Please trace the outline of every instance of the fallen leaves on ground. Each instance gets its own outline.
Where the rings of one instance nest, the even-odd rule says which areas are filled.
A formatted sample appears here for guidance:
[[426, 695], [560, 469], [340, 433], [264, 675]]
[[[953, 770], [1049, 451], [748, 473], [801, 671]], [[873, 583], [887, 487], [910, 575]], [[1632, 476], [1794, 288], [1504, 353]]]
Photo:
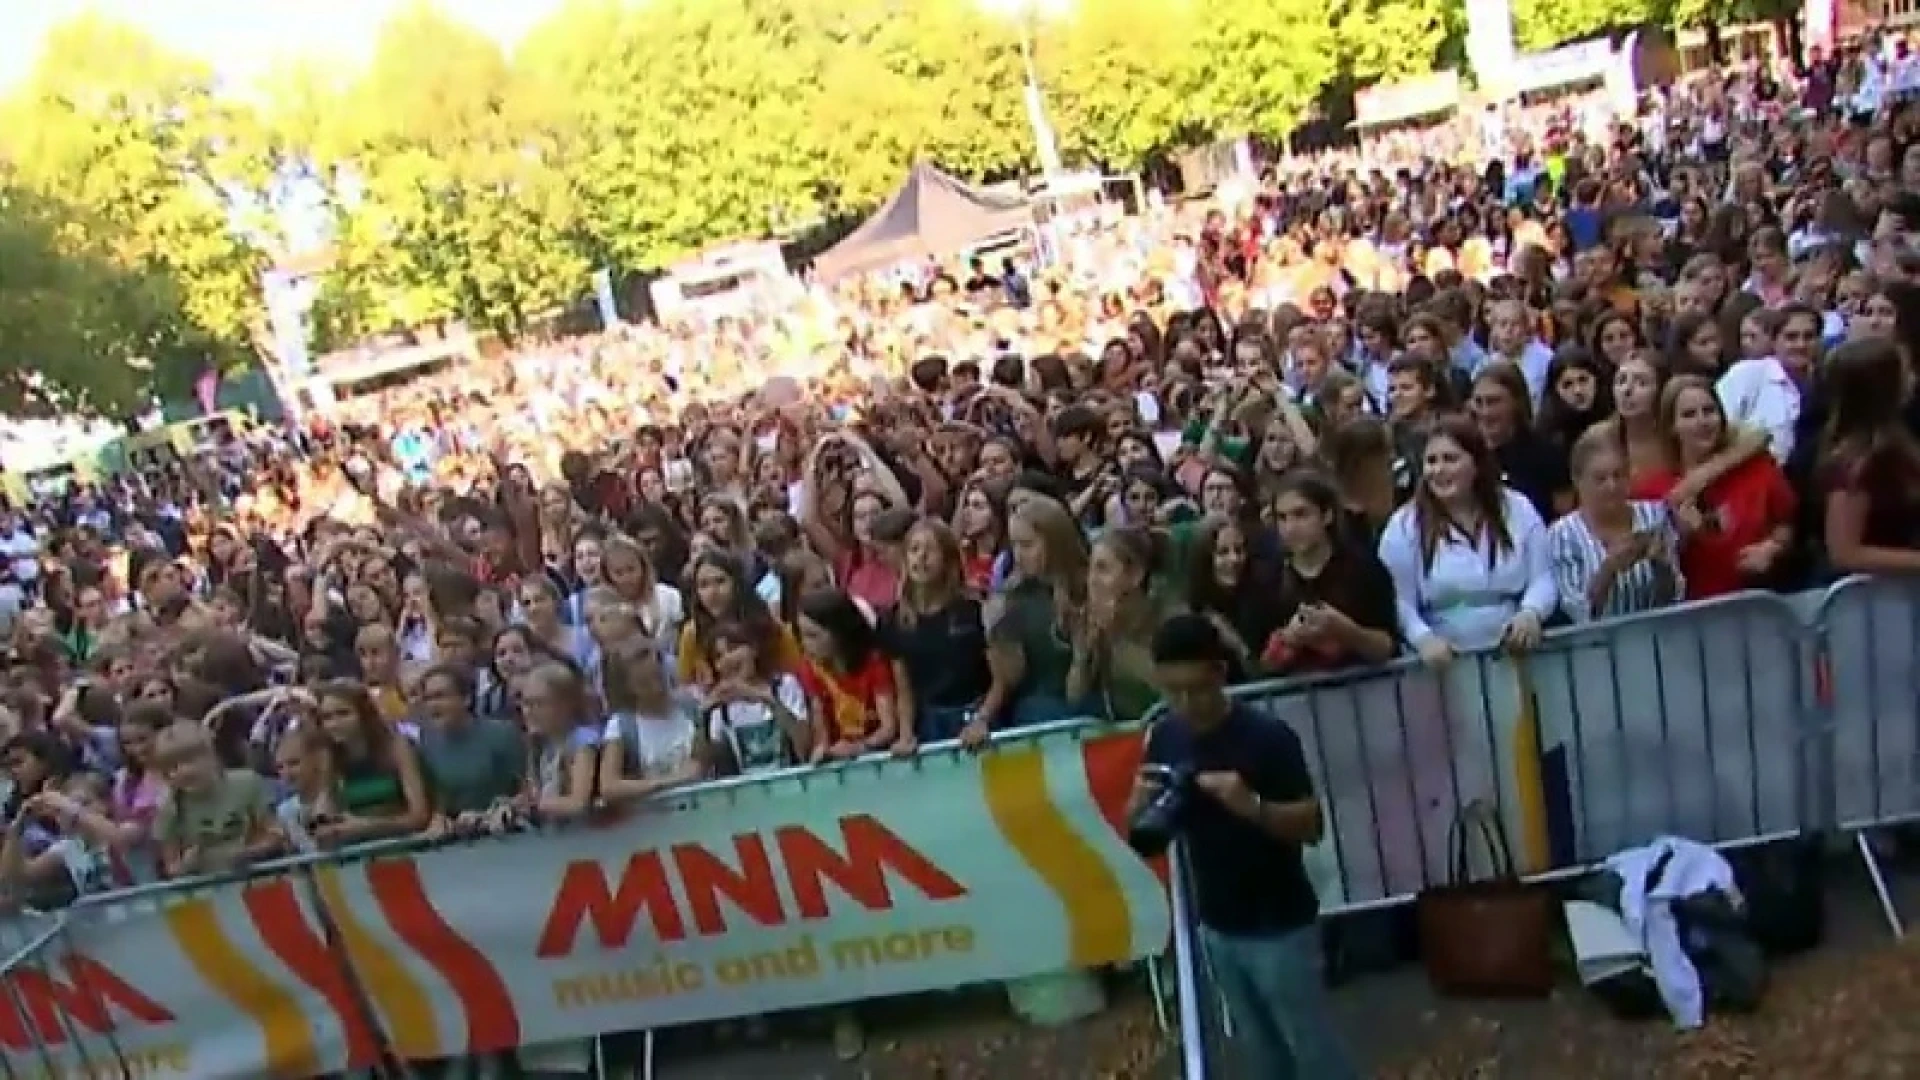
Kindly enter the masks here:
[[[1545, 1001], [1509, 1003], [1437, 1000], [1427, 991], [1417, 971], [1370, 977], [1335, 992], [1343, 1028], [1382, 1080], [1891, 1080], [1920, 1074], [1920, 944], [1895, 944], [1878, 935], [1846, 946], [1834, 945], [1776, 967], [1763, 1007], [1751, 1016], [1716, 1016], [1700, 1031], [1679, 1034], [1663, 1021], [1622, 1022], [1580, 989], [1565, 986]], [[1173, 1041], [1160, 1033], [1147, 994], [1137, 984], [1116, 988], [1112, 1007], [1083, 1022], [1055, 1029], [1028, 1028], [1009, 1016], [1003, 994], [959, 995], [863, 1009], [869, 1036], [868, 1053], [855, 1064], [827, 1064], [795, 1074], [824, 1080], [1176, 1080], [1179, 1055]], [[745, 1075], [719, 1070], [704, 1076], [768, 1075], [764, 1062]], [[1235, 1072], [1222, 1069], [1216, 1080], [1234, 1080]]]
[[[1599, 1003], [1576, 991], [1561, 992], [1548, 1002], [1519, 1006], [1448, 1002], [1441, 1009], [1465, 1012], [1469, 1022], [1442, 1024], [1455, 1034], [1397, 1056], [1379, 1074], [1383, 1080], [1464, 1080], [1477, 1077], [1606, 1080], [1873, 1080], [1920, 1075], [1920, 1033], [1912, 1019], [1920, 1013], [1920, 944], [1882, 943], [1876, 948], [1821, 951], [1777, 967], [1763, 1007], [1752, 1015], [1715, 1015], [1704, 1029], [1681, 1034], [1660, 1020], [1630, 1023], [1613, 1018]], [[1524, 1009], [1534, 1012], [1527, 1023], [1472, 1023], [1498, 1011]]]

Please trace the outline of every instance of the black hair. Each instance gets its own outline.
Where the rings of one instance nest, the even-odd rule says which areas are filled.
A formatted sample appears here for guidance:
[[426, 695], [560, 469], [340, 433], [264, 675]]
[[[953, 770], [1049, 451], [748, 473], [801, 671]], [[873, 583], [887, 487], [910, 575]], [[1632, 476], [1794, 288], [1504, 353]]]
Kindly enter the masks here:
[[1152, 641], [1152, 656], [1155, 663], [1161, 665], [1195, 664], [1216, 667], [1224, 671], [1230, 660], [1230, 654], [1220, 631], [1207, 615], [1188, 612], [1174, 615], [1161, 624]]
[[1060, 482], [1050, 474], [1032, 469], [1027, 469], [1020, 472], [1014, 479], [1013, 487], [1033, 492], [1063, 503], [1067, 502], [1067, 496]]
[[936, 354], [927, 354], [914, 362], [909, 371], [910, 378], [916, 388], [925, 393], [934, 393], [941, 389], [948, 379], [949, 371], [947, 359], [943, 356]]
[[847, 670], [858, 670], [880, 646], [878, 634], [874, 626], [846, 592], [836, 589], [816, 590], [802, 598], [798, 614], [824, 629], [833, 639], [839, 663]]

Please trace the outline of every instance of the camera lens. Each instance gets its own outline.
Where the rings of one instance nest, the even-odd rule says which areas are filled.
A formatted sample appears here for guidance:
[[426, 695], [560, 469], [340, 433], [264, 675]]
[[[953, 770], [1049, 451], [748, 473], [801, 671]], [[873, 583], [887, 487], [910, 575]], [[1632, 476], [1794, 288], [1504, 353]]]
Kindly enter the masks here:
[[1156, 764], [1145, 764], [1140, 771], [1140, 776], [1153, 790], [1153, 794], [1138, 810], [1129, 822], [1128, 843], [1141, 857], [1152, 858], [1162, 854], [1170, 844], [1179, 825], [1192, 775], [1191, 770]]

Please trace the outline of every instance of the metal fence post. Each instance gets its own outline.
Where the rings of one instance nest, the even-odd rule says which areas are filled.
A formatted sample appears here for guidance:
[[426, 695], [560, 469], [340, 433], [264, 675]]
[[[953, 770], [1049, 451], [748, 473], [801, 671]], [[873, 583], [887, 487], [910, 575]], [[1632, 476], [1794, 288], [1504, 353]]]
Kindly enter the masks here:
[[1219, 1004], [1203, 998], [1199, 965], [1204, 963], [1199, 942], [1193, 928], [1193, 913], [1188, 895], [1189, 877], [1183, 846], [1176, 842], [1169, 850], [1169, 882], [1172, 905], [1173, 947], [1183, 1080], [1207, 1080], [1209, 1063], [1206, 1058], [1205, 1016]]
[[299, 881], [318, 922], [334, 961], [338, 966], [362, 1020], [374, 1035], [380, 1056], [373, 1069], [378, 1076], [398, 1076], [402, 1080], [416, 1080], [411, 1063], [401, 1054], [380, 1010], [376, 1008], [339, 929], [338, 921], [331, 911], [325, 895], [314, 876], [316, 863], [307, 862], [292, 869], [292, 874]]

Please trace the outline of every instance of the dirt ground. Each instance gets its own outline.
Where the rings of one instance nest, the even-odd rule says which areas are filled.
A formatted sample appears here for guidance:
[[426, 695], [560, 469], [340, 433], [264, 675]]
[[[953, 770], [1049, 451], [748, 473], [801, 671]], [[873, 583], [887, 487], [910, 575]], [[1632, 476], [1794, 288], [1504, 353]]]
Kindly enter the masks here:
[[[1438, 1000], [1415, 969], [1357, 979], [1333, 994], [1343, 1030], [1368, 1068], [1384, 1080], [1463, 1080], [1485, 1078], [1627, 1080], [1747, 1080], [1875, 1080], [1920, 1076], [1920, 941], [1896, 942], [1882, 920], [1864, 876], [1842, 861], [1831, 882], [1827, 944], [1776, 969], [1763, 1008], [1753, 1016], [1714, 1018], [1703, 1031], [1681, 1036], [1661, 1022], [1625, 1024], [1570, 984], [1545, 1001], [1516, 1004]], [[1179, 1075], [1174, 1044], [1160, 1033], [1142, 979], [1116, 981], [1112, 1008], [1092, 1019], [1057, 1031], [1032, 1030], [1009, 1018], [1002, 998], [990, 990], [910, 998], [861, 1007], [869, 1038], [868, 1052], [854, 1064], [835, 1060], [820, 1017], [781, 1020], [768, 1044], [745, 1047], [734, 1033], [712, 1029], [671, 1033], [664, 1040], [658, 1075], [664, 1080], [931, 1080], [1171, 1080]], [[1893, 882], [1902, 909], [1920, 921], [1920, 873], [1908, 872]]]

